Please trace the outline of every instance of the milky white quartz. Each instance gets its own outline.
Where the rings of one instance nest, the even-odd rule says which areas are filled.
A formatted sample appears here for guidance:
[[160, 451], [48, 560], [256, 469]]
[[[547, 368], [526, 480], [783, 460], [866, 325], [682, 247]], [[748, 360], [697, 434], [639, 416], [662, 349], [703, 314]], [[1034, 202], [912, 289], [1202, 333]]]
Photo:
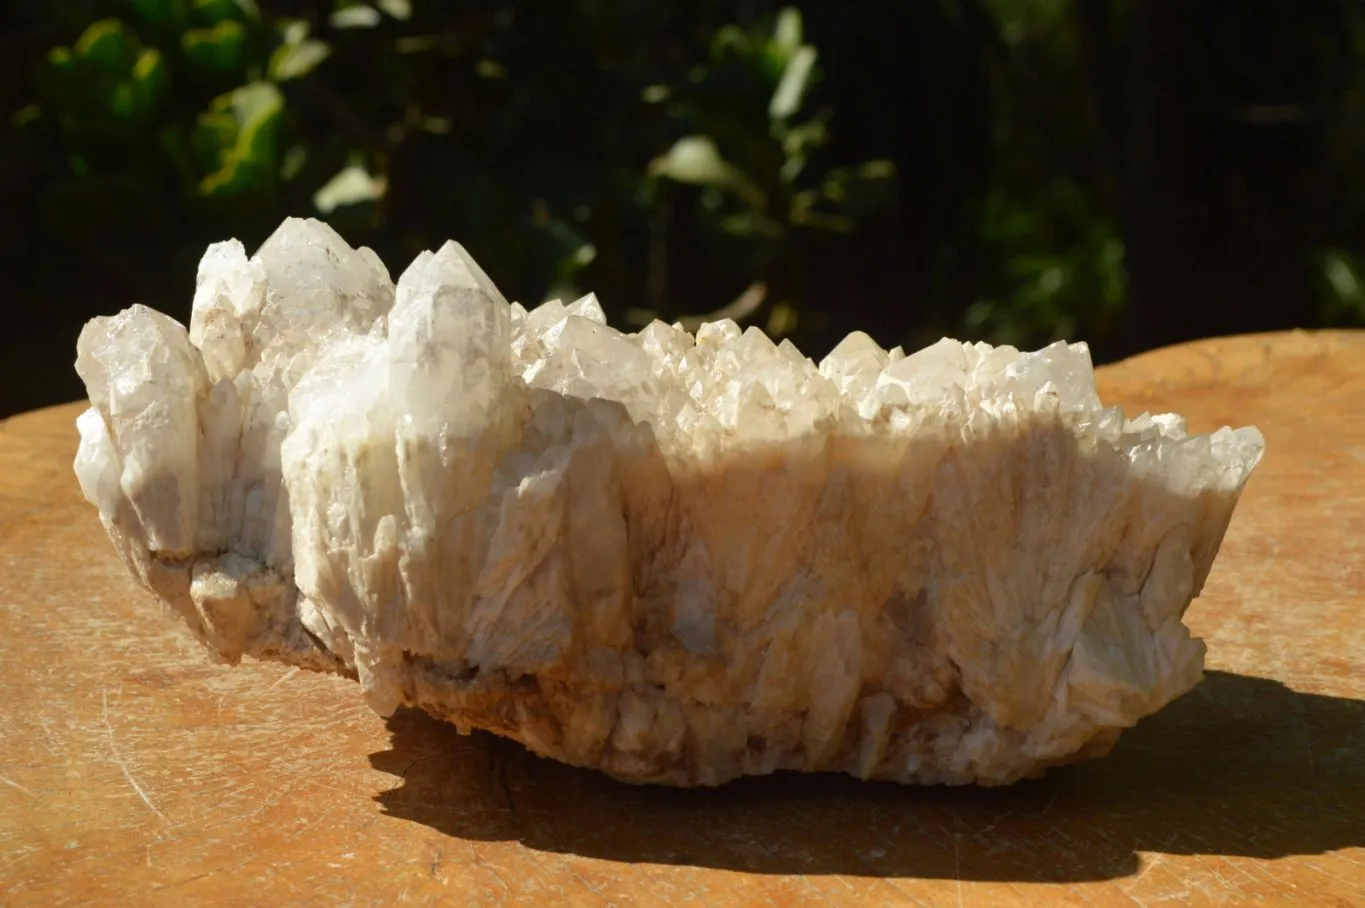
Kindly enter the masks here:
[[1180, 620], [1206, 578], [1238, 498], [1264, 447], [1255, 428], [1188, 436], [1179, 416], [1126, 418], [1099, 403], [1087, 347], [1059, 343], [1035, 353], [946, 340], [908, 356], [853, 333], [817, 366], [791, 345], [723, 320], [690, 333], [657, 322], [633, 335], [609, 328], [595, 297], [526, 309], [505, 299], [459, 244], [419, 256], [393, 285], [381, 261], [317, 221], [289, 220], [250, 259], [237, 241], [212, 245], [201, 262], [189, 329], [141, 305], [89, 323], [80, 337], [77, 366], [94, 405], [79, 418], [78, 480], [129, 567], [223, 660], [252, 656], [357, 676], [367, 701], [383, 715], [404, 704], [518, 740], [537, 753], [634, 781], [703, 786], [780, 769], [831, 770], [907, 782], [1000, 784], [1109, 749], [1120, 732], [1197, 684], [1205, 651]]

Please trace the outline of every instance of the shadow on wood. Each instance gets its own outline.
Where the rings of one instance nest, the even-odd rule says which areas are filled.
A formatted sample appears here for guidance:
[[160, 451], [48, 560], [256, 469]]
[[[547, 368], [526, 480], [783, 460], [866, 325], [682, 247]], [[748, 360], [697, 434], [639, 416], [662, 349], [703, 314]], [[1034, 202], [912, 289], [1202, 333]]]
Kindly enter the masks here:
[[1275, 858], [1365, 846], [1365, 701], [1294, 692], [1278, 682], [1212, 671], [1194, 691], [1128, 733], [1108, 759], [1056, 770], [1043, 779], [1000, 789], [903, 787], [829, 775], [784, 774], [740, 781], [714, 790], [684, 790], [626, 786], [594, 773], [535, 758], [513, 743], [480, 733], [467, 737], [419, 712], [404, 711], [389, 721], [393, 749], [371, 755], [374, 767], [402, 778], [400, 785], [376, 797], [388, 814], [421, 823], [453, 837], [477, 840], [518, 840], [528, 848], [616, 861], [692, 865], [757, 873], [837, 874], [1029, 882], [1077, 882], [1121, 877], [1138, 871], [1138, 851]]

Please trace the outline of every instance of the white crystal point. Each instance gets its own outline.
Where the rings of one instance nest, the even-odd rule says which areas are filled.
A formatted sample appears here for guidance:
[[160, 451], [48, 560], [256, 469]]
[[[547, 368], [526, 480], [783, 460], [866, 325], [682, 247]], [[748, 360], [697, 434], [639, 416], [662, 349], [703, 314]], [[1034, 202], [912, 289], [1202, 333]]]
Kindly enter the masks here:
[[334, 230], [321, 221], [289, 218], [267, 239], [256, 254], [266, 277], [267, 295], [252, 333], [262, 354], [273, 347], [284, 349], [319, 344], [341, 333], [364, 333], [393, 306], [393, 285], [380, 260], [370, 252], [353, 250]]
[[443, 432], [454, 437], [478, 437], [503, 404], [502, 395], [510, 379], [510, 313], [507, 301], [462, 247], [450, 241], [437, 254], [420, 256], [399, 280], [398, 301], [389, 319], [389, 350], [393, 368], [395, 403], [404, 417], [426, 432]]
[[605, 314], [595, 294], [589, 293], [566, 307], [566, 314], [581, 317], [605, 326], [608, 322]]
[[383, 714], [405, 704], [517, 739], [536, 752], [631, 780], [696, 786], [778, 769], [833, 770], [905, 782], [1002, 784], [1109, 748], [1119, 732], [1197, 684], [1204, 654], [1181, 620], [1203, 583], [1264, 440], [1252, 427], [1191, 436], [1178, 415], [1125, 417], [1100, 403], [1086, 345], [1059, 343], [1035, 352], [946, 340], [907, 355], [855, 332], [817, 366], [792, 345], [724, 320], [690, 332], [656, 322], [634, 335], [613, 330], [595, 296], [526, 309], [507, 300], [459, 244], [419, 255], [393, 287], [373, 252], [352, 249], [320, 222], [288, 220], [252, 258], [234, 241], [211, 246], [200, 266], [190, 330], [141, 306], [88, 325], [77, 361], [93, 405], [80, 419], [76, 476], [132, 571], [177, 611], [212, 652], [232, 662], [245, 654], [357, 676], [368, 702]]
[[871, 337], [862, 332], [854, 332], [841, 341], [820, 364], [820, 375], [834, 382], [842, 394], [855, 399], [860, 398], [889, 364], [890, 357]]
[[135, 306], [111, 318], [96, 318], [86, 325], [79, 338], [76, 368], [87, 388], [94, 409], [83, 425], [86, 448], [78, 454], [83, 488], [103, 514], [114, 516], [127, 504], [149, 549], [182, 556], [193, 552], [200, 492], [198, 402], [206, 383], [201, 359], [180, 323], [145, 307]]
[[232, 378], [249, 366], [256, 356], [249, 327], [259, 318], [266, 301], [266, 274], [260, 259], [249, 260], [241, 243], [234, 240], [211, 245], [200, 262], [189, 330], [190, 340], [203, 354], [209, 377], [214, 381]]

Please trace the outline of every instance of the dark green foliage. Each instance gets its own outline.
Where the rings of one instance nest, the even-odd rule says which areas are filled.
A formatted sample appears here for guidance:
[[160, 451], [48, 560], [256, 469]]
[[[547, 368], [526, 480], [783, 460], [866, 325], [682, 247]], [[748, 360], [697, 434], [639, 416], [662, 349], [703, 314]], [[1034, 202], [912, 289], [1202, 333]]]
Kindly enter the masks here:
[[[16, 3], [0, 51], [0, 202], [10, 228], [0, 250], [0, 294], [9, 331], [0, 337], [0, 413], [79, 395], [69, 364], [83, 321], [139, 301], [187, 319], [196, 262], [206, 243], [234, 235], [254, 248], [285, 215], [325, 216], [354, 244], [371, 244], [394, 270], [449, 237], [462, 240], [511, 296], [528, 303], [594, 289], [619, 327], [726, 312], [821, 354], [846, 331], [864, 327], [886, 345], [926, 343], [945, 333], [1032, 346], [1063, 336], [1090, 340], [1102, 354], [1124, 350], [1129, 235], [1142, 237], [1146, 174], [1132, 158], [1148, 133], [1128, 89], [1126, 60], [1142, 61], [1141, 0], [929, 0], [911, 3], [736, 0], [667, 4], [630, 0], [519, 4], [504, 0], [66, 0]], [[1333, 153], [1285, 158], [1290, 169], [1346, 172], [1365, 135], [1348, 113], [1365, 98], [1356, 61], [1363, 42], [1352, 6], [1325, 1], [1309, 16], [1300, 4], [1199, 1], [1187, 5], [1190, 114], [1215, 122], [1308, 116], [1315, 125], [1300, 145]], [[1298, 317], [1311, 323], [1357, 324], [1365, 317], [1357, 236], [1365, 199], [1353, 185], [1334, 209], [1294, 209], [1322, 229], [1293, 233], [1284, 250], [1306, 277]], [[1239, 138], [1200, 137], [1207, 154]], [[1244, 179], [1234, 160], [1219, 186]]]

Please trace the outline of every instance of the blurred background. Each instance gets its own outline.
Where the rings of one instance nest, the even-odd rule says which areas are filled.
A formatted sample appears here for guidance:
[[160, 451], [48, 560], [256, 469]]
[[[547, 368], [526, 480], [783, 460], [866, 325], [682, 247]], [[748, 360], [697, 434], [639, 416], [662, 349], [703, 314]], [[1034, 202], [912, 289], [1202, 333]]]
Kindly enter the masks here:
[[1099, 362], [1209, 334], [1365, 323], [1365, 10], [1359, 0], [813, 0], [792, 5], [760, 0], [572, 0], [521, 4], [504, 0], [5, 0], [0, 32], [0, 415], [84, 396], [72, 367], [76, 337], [84, 321], [140, 301], [187, 322], [197, 261], [207, 243], [236, 236], [253, 250], [286, 215], [317, 216], [381, 255], [395, 278], [416, 253], [453, 237], [466, 245], [509, 297], [529, 304], [595, 290], [616, 327], [632, 331], [656, 317], [693, 323], [723, 314], [791, 339], [817, 359], [850, 330], [865, 329], [884, 345], [919, 346], [946, 335], [1033, 347], [1057, 338], [1089, 341]]

